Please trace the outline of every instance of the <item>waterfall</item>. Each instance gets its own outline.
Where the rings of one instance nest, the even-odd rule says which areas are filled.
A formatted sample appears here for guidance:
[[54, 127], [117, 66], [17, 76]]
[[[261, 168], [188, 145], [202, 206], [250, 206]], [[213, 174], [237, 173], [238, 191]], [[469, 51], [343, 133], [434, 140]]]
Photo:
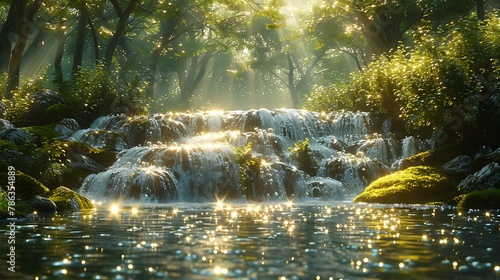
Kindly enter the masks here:
[[[387, 172], [393, 162], [409, 152], [401, 150], [409, 140], [404, 139], [402, 144], [396, 140], [372, 133], [372, 122], [368, 113], [341, 112], [328, 115], [298, 109], [282, 109], [276, 110], [261, 109], [244, 111], [217, 111], [186, 113], [173, 113], [131, 117], [121, 116], [108, 116], [97, 119], [89, 128], [74, 132], [73, 141], [83, 142], [98, 148], [110, 149], [117, 153], [117, 161], [103, 172], [90, 175], [83, 182], [81, 192], [93, 198], [116, 199], [131, 199], [150, 202], [188, 201], [213, 201], [218, 198], [242, 200], [305, 199], [311, 198], [332, 199], [348, 199], [360, 192], [371, 182]], [[299, 168], [302, 159], [292, 155], [296, 143], [307, 139], [311, 158], [309, 164], [317, 170], [316, 174], [307, 173]], [[236, 160], [242, 147], [249, 150], [244, 156], [246, 160]]]

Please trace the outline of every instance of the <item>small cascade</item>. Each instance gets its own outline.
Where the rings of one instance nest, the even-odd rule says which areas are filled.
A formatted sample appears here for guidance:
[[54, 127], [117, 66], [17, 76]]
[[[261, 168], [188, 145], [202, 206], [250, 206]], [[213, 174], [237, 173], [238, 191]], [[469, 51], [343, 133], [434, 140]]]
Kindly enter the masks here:
[[[97, 119], [89, 128], [78, 131], [72, 136], [73, 141], [84, 142], [95, 147], [108, 149], [117, 152], [117, 159], [113, 165], [101, 172], [88, 176], [82, 184], [81, 192], [91, 197], [111, 199], [131, 199], [150, 202], [191, 201], [213, 201], [219, 198], [242, 200], [262, 200], [314, 198], [343, 200], [351, 198], [365, 188], [369, 183], [388, 172], [391, 165], [400, 158], [411, 153], [411, 141], [408, 137], [401, 142], [379, 134], [370, 134], [373, 126], [368, 113], [358, 112], [342, 112], [329, 115], [294, 109], [282, 109], [276, 110], [260, 109], [245, 111], [218, 111], [187, 113], [173, 113], [131, 117], [121, 116], [108, 116]], [[311, 155], [308, 164], [314, 166], [307, 173], [299, 169], [301, 158], [292, 155], [296, 142], [307, 140]], [[248, 149], [245, 160], [237, 159], [243, 148]]]

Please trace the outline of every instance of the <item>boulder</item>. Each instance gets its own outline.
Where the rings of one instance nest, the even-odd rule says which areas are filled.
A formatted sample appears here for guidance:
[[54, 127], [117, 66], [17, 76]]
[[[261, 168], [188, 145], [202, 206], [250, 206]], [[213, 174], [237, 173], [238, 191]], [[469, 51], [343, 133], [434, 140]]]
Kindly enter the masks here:
[[500, 209], [500, 189], [495, 189], [493, 190], [488, 190], [474, 191], [470, 193], [460, 196], [460, 200], [458, 204], [458, 209], [461, 211], [465, 211], [469, 209], [479, 209], [483, 210]]
[[47, 120], [46, 115], [47, 110], [52, 106], [58, 104], [64, 104], [65, 102], [63, 98], [55, 92], [48, 90], [37, 92], [29, 96], [29, 104], [30, 104], [27, 117], [30, 121], [32, 125], [41, 125], [46, 124]]
[[0, 101], [0, 117], [4, 117], [8, 107], [4, 102]]
[[7, 130], [7, 129], [11, 129], [15, 128], [14, 125], [7, 120], [3, 119], [0, 119], [0, 131]]
[[460, 182], [458, 187], [461, 192], [465, 193], [469, 193], [473, 191], [482, 190], [493, 189], [500, 188], [500, 164], [496, 162], [492, 162], [484, 167], [480, 170], [470, 175]]
[[457, 195], [456, 182], [450, 177], [442, 172], [437, 168], [425, 166], [416, 166], [399, 171], [378, 179], [372, 183], [360, 194], [354, 198], [354, 202], [385, 203], [418, 203], [441, 202], [446, 202]]
[[57, 212], [66, 212], [77, 211], [90, 210], [94, 208], [93, 204], [89, 199], [82, 195], [66, 187], [61, 186], [53, 190], [48, 193], [48, 197], [57, 205]]
[[[16, 193], [16, 199], [27, 200], [36, 195], [43, 195], [50, 190], [41, 183], [32, 177], [19, 171], [16, 171], [15, 179]], [[0, 182], [8, 182], [8, 173], [0, 173]]]
[[66, 164], [69, 166], [83, 170], [87, 171], [91, 173], [96, 173], [101, 172], [105, 170], [105, 168], [94, 160], [93, 158], [80, 154], [73, 154], [66, 160]]
[[56, 205], [53, 201], [48, 198], [39, 196], [40, 195], [35, 195], [35, 196], [31, 198], [26, 202], [29, 204], [33, 207], [33, 209], [39, 212], [54, 212], [58, 209]]
[[54, 130], [59, 133], [62, 137], [67, 138], [71, 137], [75, 132], [81, 129], [80, 126], [76, 120], [71, 118], [66, 118], [62, 120], [55, 126]]
[[33, 135], [28, 131], [24, 129], [14, 128], [10, 128], [12, 129], [7, 129], [0, 132], [0, 139], [10, 141], [16, 144], [16, 145], [20, 145], [33, 139]]
[[475, 158], [472, 165], [473, 165], [473, 170], [476, 171], [482, 168], [488, 164], [493, 162], [497, 162], [500, 163], [500, 148], [497, 149], [491, 152], [491, 150], [487, 153], [478, 153]]
[[472, 160], [470, 156], [464, 155], [460, 155], [443, 165], [443, 169], [447, 174], [452, 175], [458, 175], [465, 174], [470, 171], [472, 164]]

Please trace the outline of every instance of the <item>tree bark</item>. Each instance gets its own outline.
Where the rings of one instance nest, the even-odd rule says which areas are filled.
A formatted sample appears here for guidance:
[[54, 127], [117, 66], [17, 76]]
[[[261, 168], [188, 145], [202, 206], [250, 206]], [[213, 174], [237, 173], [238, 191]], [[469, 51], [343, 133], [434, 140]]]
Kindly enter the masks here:
[[58, 46], [56, 51], [56, 55], [54, 61], [54, 69], [55, 73], [54, 84], [60, 89], [61, 89], [64, 81], [64, 79], [62, 67], [62, 61], [66, 39], [67, 36], [65, 32], [66, 30], [65, 25], [66, 21], [62, 19], [59, 21], [58, 28]]
[[485, 12], [485, 8], [484, 6], [486, 1], [484, 0], [476, 0], [476, 5], [477, 15], [479, 20], [484, 21], [486, 18]]
[[128, 18], [134, 9], [138, 0], [131, 0], [128, 5], [124, 11], [121, 9], [117, 0], [111, 0], [112, 3], [119, 17], [119, 21], [115, 31], [113, 35], [106, 51], [104, 59], [104, 64], [109, 67], [111, 64], [114, 53], [119, 42], [127, 26], [127, 22]]
[[11, 99], [12, 95], [12, 91], [19, 86], [20, 70], [21, 65], [23, 56], [27, 41], [34, 26], [32, 24], [33, 18], [40, 8], [43, 0], [35, 0], [27, 16], [26, 17], [25, 11], [27, 4], [27, 0], [16, 0], [16, 21], [18, 36], [16, 44], [11, 52], [11, 56], [9, 65], [6, 97]]
[[80, 11], [79, 19], [77, 29], [77, 34], [75, 44], [75, 48], [73, 58], [73, 62], [72, 71], [73, 75], [74, 75], [80, 71], [83, 61], [83, 56], [85, 41], [87, 24], [88, 18], [82, 10], [84, 8], [81, 8]]
[[12, 36], [10, 36], [15, 24], [16, 3], [13, 1], [9, 9], [8, 15], [0, 31], [0, 73], [7, 72], [10, 59], [11, 48], [13, 43], [12, 41]]

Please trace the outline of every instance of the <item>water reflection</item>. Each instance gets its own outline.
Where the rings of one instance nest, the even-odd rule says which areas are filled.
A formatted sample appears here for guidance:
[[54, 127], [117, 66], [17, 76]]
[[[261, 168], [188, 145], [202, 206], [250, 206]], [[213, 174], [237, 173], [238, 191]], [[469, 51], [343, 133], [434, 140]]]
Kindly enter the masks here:
[[[221, 202], [215, 204], [185, 204], [141, 207], [122, 205], [87, 213], [46, 217], [42, 221], [19, 224], [16, 234], [16, 273], [9, 273], [5, 267], [0, 273], [1, 279], [404, 279], [500, 279], [500, 222], [500, 212], [480, 212], [458, 213], [455, 209], [440, 207], [388, 207], [361, 204], [292, 203], [229, 204]], [[7, 253], [7, 244], [1, 242], [0, 250]], [[2, 234], [7, 235], [6, 227], [2, 226]]]

